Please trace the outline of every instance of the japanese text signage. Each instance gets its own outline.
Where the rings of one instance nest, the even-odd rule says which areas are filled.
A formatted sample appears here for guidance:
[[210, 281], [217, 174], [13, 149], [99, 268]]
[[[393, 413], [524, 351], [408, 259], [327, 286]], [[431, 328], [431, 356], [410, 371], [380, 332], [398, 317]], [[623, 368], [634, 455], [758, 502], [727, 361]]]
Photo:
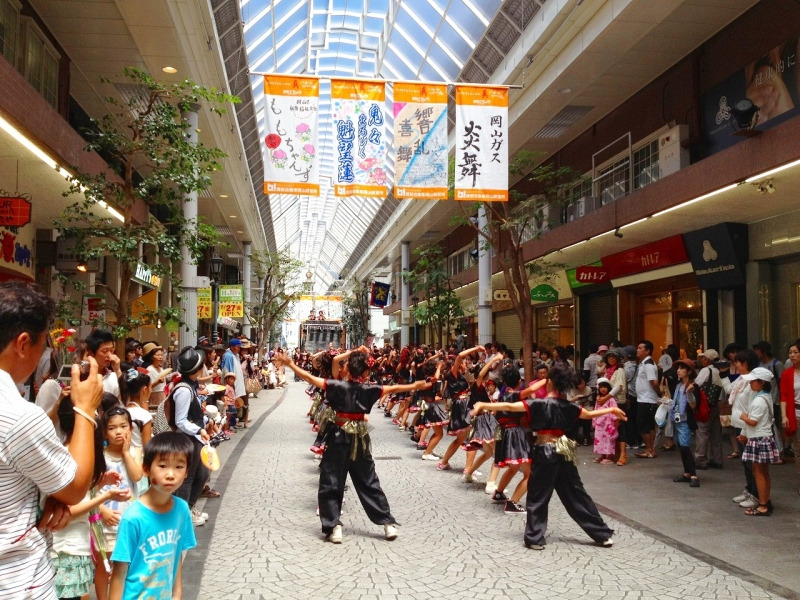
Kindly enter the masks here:
[[382, 308], [387, 305], [389, 296], [390, 285], [385, 283], [375, 282], [371, 286], [370, 305], [371, 306]]
[[382, 198], [386, 196], [387, 175], [385, 169], [386, 144], [384, 111], [385, 97], [385, 83], [350, 80], [331, 79], [331, 100], [334, 131], [334, 189], [336, 197], [359, 196]]
[[219, 316], [223, 317], [238, 318], [243, 317], [244, 295], [243, 290], [243, 286], [239, 285], [222, 285], [218, 287], [219, 301]]
[[0, 195], [0, 225], [7, 227], [21, 227], [31, 222], [31, 202], [23, 197]]
[[682, 236], [676, 235], [625, 251], [603, 257], [602, 262], [608, 269], [609, 277], [613, 279], [628, 275], [644, 272], [682, 263], [689, 262]]
[[504, 87], [470, 86], [456, 85], [455, 199], [463, 201], [508, 201], [508, 90]]
[[264, 194], [272, 193], [316, 196], [320, 195], [318, 145], [318, 130], [319, 80], [314, 78], [274, 75], [266, 75], [264, 79], [266, 128], [269, 132], [264, 141], [266, 148], [264, 167], [265, 173]]
[[393, 87], [394, 139], [396, 184], [393, 193], [397, 199], [446, 200], [448, 194], [447, 177], [448, 155], [447, 130], [447, 86], [442, 84], [396, 82]]
[[212, 319], [212, 289], [208, 287], [197, 288], [197, 315], [198, 319]]

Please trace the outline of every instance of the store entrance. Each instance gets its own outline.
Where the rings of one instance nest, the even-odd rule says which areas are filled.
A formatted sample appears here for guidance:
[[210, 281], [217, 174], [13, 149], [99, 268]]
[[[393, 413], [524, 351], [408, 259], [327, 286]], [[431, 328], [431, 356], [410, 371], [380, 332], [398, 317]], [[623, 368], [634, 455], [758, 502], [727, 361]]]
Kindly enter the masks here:
[[660, 348], [664, 348], [669, 344], [675, 344], [679, 349], [682, 358], [695, 359], [703, 344], [702, 297], [700, 289], [691, 289], [667, 291], [638, 296], [638, 306], [641, 317], [640, 325], [643, 338], [651, 340], [655, 347], [654, 356], [660, 356]]

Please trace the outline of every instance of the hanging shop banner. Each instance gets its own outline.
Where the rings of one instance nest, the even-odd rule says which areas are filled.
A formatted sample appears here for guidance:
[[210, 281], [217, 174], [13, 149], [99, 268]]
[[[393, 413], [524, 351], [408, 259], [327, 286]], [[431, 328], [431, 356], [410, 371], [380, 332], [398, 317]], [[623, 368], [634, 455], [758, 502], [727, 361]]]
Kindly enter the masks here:
[[462, 201], [508, 201], [508, 89], [504, 87], [470, 86], [457, 85], [455, 89], [456, 95], [455, 162], [455, 199]]
[[372, 285], [370, 299], [370, 306], [383, 308], [387, 305], [389, 296], [390, 284], [375, 282]]
[[264, 166], [265, 175], [264, 194], [285, 194], [319, 196], [318, 126], [319, 80], [314, 78], [274, 75], [264, 75], [266, 129], [269, 133], [264, 140], [266, 147]]
[[26, 194], [22, 195], [17, 194], [13, 195], [5, 193], [5, 190], [0, 190], [0, 225], [7, 227], [20, 227], [26, 225], [31, 222], [31, 205], [30, 196]]
[[212, 287], [202, 287], [197, 289], [197, 319], [212, 319]]
[[448, 98], [446, 85], [405, 82], [395, 82], [393, 88], [394, 138], [396, 184], [393, 192], [397, 199], [446, 200], [448, 194], [447, 177], [448, 173], [447, 106]]
[[243, 309], [244, 301], [243, 286], [239, 285], [222, 285], [218, 287], [219, 299], [219, 316], [223, 317], [238, 318], [243, 317]]
[[331, 79], [331, 103], [334, 128], [335, 197], [360, 196], [385, 199], [387, 178], [385, 169], [386, 143], [384, 110], [385, 100], [385, 83], [354, 80]]
[[86, 294], [83, 297], [83, 306], [82, 315], [83, 321], [92, 324], [99, 322], [104, 322], [106, 318], [105, 303], [105, 296], [102, 295]]

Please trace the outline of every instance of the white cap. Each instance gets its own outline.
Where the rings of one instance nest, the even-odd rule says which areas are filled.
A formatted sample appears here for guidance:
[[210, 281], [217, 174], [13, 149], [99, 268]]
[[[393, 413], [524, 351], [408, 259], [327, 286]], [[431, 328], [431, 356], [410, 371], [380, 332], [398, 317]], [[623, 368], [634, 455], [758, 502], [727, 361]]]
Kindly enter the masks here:
[[598, 386], [602, 383], [606, 383], [609, 387], [613, 387], [609, 379], [605, 377], [601, 377], [597, 379], [596, 383]]
[[764, 381], [770, 381], [774, 379], [774, 375], [770, 370], [763, 367], [757, 367], [750, 372], [742, 377], [745, 381], [759, 380]]

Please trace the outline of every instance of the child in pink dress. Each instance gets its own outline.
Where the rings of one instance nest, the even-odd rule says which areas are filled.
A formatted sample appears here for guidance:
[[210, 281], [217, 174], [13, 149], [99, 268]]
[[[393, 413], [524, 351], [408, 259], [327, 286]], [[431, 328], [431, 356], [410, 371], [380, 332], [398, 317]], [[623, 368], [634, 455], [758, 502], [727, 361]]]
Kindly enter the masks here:
[[[613, 464], [613, 459], [615, 454], [618, 435], [618, 418], [611, 413], [595, 419], [593, 423], [595, 433], [594, 440], [594, 453], [598, 455], [594, 462], [605, 465]], [[611, 392], [612, 386], [610, 381], [606, 377], [597, 378], [597, 396], [595, 410], [605, 408], [615, 408], [617, 404]]]

